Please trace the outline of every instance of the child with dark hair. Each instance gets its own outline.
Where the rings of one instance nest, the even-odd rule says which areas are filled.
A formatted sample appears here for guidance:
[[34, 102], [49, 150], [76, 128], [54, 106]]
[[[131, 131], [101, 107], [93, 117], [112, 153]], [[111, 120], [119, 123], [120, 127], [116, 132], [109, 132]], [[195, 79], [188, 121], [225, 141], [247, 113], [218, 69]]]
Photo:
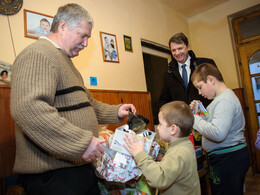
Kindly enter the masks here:
[[156, 188], [160, 191], [160, 194], [167, 194], [198, 195], [201, 193], [200, 188], [200, 183], [197, 170], [197, 165], [194, 148], [189, 138], [194, 120], [193, 115], [188, 105], [182, 101], [175, 101], [163, 105], [160, 109], [158, 131], [160, 136], [160, 140], [168, 143], [168, 148], [163, 158], [160, 162], [156, 162], [144, 152], [144, 148], [145, 138], [143, 138], [141, 143], [139, 143], [135, 133], [127, 135], [125, 139], [126, 143], [125, 147], [134, 158], [137, 163], [137, 167], [140, 168], [149, 185]]
[[[203, 63], [196, 68], [191, 78], [193, 84], [198, 90], [199, 94], [208, 99], [213, 101], [206, 108], [210, 116], [204, 119], [196, 114], [193, 128], [197, 130], [202, 136], [202, 147], [208, 153], [210, 168], [210, 177], [212, 193], [213, 195], [217, 194], [226, 195], [235, 194], [233, 195], [243, 194], [244, 179], [250, 164], [249, 159], [249, 153], [245, 137], [244, 138], [245, 125], [245, 121], [242, 108], [239, 100], [232, 90], [228, 88], [225, 84], [221, 73], [216, 66], [208, 63]], [[191, 109], [196, 101], [195, 100], [190, 105]]]

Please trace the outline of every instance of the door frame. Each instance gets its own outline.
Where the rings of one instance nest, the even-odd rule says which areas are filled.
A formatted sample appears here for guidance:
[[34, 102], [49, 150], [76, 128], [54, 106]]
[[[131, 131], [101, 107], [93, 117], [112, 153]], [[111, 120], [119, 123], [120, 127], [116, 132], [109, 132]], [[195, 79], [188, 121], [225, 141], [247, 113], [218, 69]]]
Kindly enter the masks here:
[[[169, 64], [172, 59], [172, 57], [170, 49], [166, 46], [150, 41], [143, 39], [141, 39], [142, 52], [143, 60], [143, 64], [145, 71], [145, 75], [146, 83], [147, 85], [147, 80], [150, 81], [147, 78], [146, 67], [144, 55], [149, 55], [153, 59], [158, 57], [167, 59], [167, 65]], [[153, 90], [152, 90], [148, 92], [150, 92], [152, 100], [153, 116], [155, 120], [153, 125], [157, 125], [158, 121], [157, 113], [158, 109], [159, 108], [155, 105], [158, 104], [159, 98], [158, 101], [155, 101], [155, 99], [157, 99], [158, 92], [155, 96], [153, 93]], [[164, 69], [160, 69], [158, 73], [159, 73], [156, 77], [157, 80], [160, 80], [160, 82], [163, 82], [163, 76], [161, 71]], [[149, 89], [148, 84], [147, 86], [147, 92]]]
[[255, 103], [260, 103], [260, 101], [255, 101], [254, 98], [254, 94], [251, 79], [251, 77], [258, 76], [260, 76], [260, 73], [252, 75], [250, 75], [250, 73], [248, 63], [250, 59], [250, 56], [254, 55], [254, 54], [258, 50], [254, 49], [249, 49], [256, 45], [260, 45], [260, 39], [258, 39], [251, 42], [246, 43], [248, 44], [244, 44], [239, 47], [240, 58], [241, 66], [240, 66], [242, 74], [244, 90], [244, 95], [247, 103], [249, 123], [251, 128], [250, 135], [252, 141], [251, 146], [251, 150], [254, 161], [254, 168], [256, 172], [260, 172], [260, 151], [258, 151], [255, 147], [255, 143], [257, 136], [257, 132], [259, 128], [258, 121], [257, 112], [256, 108]]
[[[255, 144], [256, 134], [259, 128], [256, 109], [255, 107], [254, 98], [251, 82], [249, 71], [248, 60], [249, 62], [248, 56], [253, 55], [254, 51], [247, 51], [247, 48], [257, 40], [260, 40], [260, 35], [259, 35], [245, 39], [242, 38], [239, 27], [239, 22], [258, 16], [260, 9], [260, 4], [234, 14], [228, 17], [229, 21], [230, 28], [233, 46], [235, 56], [235, 60], [237, 65], [238, 78], [240, 86], [245, 90], [243, 95], [245, 100], [246, 105], [246, 111], [245, 116], [247, 124], [248, 130], [248, 142], [250, 153], [251, 167], [253, 173], [260, 172], [260, 152], [255, 148]], [[248, 67], [245, 69], [246, 65]]]

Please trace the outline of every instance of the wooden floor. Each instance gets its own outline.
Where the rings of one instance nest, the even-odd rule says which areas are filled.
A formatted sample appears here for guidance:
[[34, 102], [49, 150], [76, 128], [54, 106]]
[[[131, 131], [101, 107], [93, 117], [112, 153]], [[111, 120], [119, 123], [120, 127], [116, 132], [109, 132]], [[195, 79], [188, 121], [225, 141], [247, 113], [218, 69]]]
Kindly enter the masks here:
[[256, 174], [254, 175], [247, 175], [245, 179], [245, 191], [244, 195], [260, 195], [260, 174]]

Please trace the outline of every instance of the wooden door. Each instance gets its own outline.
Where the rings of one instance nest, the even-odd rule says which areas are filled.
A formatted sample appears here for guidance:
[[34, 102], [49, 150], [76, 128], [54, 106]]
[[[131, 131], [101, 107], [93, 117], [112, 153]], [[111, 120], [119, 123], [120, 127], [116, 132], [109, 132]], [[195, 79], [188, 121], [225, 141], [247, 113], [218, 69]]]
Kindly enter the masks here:
[[239, 51], [241, 59], [241, 65], [244, 89], [247, 102], [249, 118], [250, 122], [252, 143], [252, 154], [254, 159], [256, 160], [255, 165], [256, 170], [260, 173], [260, 151], [255, 148], [254, 145], [256, 138], [257, 132], [260, 126], [260, 71], [260, 39], [244, 44], [239, 47]]
[[260, 152], [256, 149], [255, 145], [256, 138], [256, 134], [260, 126], [260, 97], [258, 97], [258, 92], [260, 92], [260, 27], [260, 6], [257, 6], [240, 13], [236, 15], [232, 20], [232, 25], [234, 38], [235, 42], [234, 43], [236, 48], [239, 65], [242, 87], [243, 85], [244, 98], [246, 106], [245, 112], [245, 116], [247, 120], [248, 133], [247, 136], [250, 152], [251, 167], [253, 168], [253, 172], [260, 172]]

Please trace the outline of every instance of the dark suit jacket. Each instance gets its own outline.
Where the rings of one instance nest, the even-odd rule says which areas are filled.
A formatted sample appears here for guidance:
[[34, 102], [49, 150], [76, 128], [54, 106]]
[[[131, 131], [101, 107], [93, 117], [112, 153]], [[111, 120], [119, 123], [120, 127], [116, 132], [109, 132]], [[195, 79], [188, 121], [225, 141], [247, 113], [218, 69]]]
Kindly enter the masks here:
[[165, 73], [164, 78], [164, 82], [162, 91], [160, 97], [159, 101], [159, 105], [160, 107], [164, 104], [172, 101], [179, 100], [186, 102], [189, 105], [191, 101], [196, 100], [200, 100], [206, 108], [206, 106], [212, 101], [202, 97], [202, 96], [198, 94], [198, 91], [192, 83], [190, 78], [195, 69], [199, 64], [204, 63], [210, 63], [216, 66], [215, 62], [211, 59], [207, 58], [197, 58], [192, 50], [189, 51], [189, 55], [191, 58], [191, 64], [190, 62], [191, 73], [189, 78], [189, 82], [187, 88], [185, 86], [181, 76], [179, 72], [178, 65], [177, 61], [174, 59], [169, 63], [168, 67], [168, 71]]

